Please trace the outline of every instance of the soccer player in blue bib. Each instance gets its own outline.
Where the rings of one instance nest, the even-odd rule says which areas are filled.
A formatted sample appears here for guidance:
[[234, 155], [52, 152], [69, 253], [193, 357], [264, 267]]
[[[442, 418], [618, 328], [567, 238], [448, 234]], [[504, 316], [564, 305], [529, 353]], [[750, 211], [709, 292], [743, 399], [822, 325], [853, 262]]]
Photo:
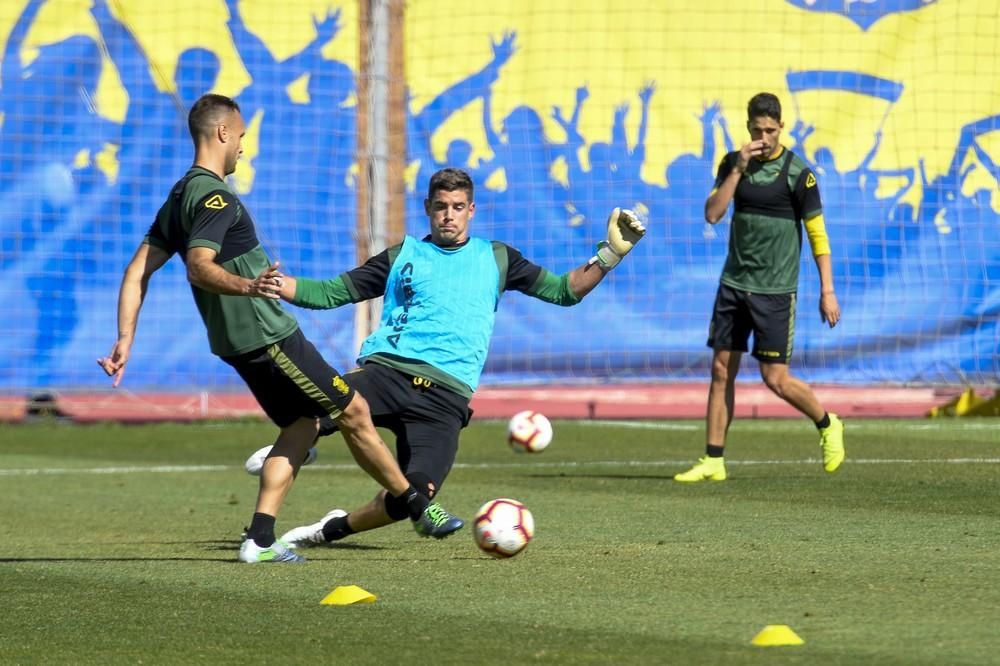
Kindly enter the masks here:
[[[431, 233], [422, 239], [410, 237], [338, 277], [324, 281], [283, 276], [282, 298], [301, 307], [327, 309], [384, 296], [383, 313], [379, 327], [364, 341], [358, 359], [359, 368], [343, 375], [348, 384], [368, 401], [374, 423], [395, 433], [397, 461], [412, 485], [428, 497], [436, 497], [456, 458], [460, 432], [470, 419], [469, 404], [484, 366], [502, 292], [514, 290], [556, 305], [573, 306], [593, 290], [645, 234], [645, 229], [633, 212], [616, 208], [610, 215], [607, 240], [600, 243], [594, 258], [560, 277], [524, 258], [519, 251], [501, 242], [469, 237], [469, 224], [475, 214], [474, 185], [467, 172], [449, 167], [432, 175], [425, 204]], [[333, 542], [355, 533], [384, 526], [407, 517], [404, 506], [382, 490], [372, 501], [349, 513], [336, 509], [315, 523], [293, 529], [280, 538], [292, 546], [310, 546]], [[334, 432], [333, 421], [323, 420], [321, 434]], [[267, 456], [267, 446], [253, 456]]]

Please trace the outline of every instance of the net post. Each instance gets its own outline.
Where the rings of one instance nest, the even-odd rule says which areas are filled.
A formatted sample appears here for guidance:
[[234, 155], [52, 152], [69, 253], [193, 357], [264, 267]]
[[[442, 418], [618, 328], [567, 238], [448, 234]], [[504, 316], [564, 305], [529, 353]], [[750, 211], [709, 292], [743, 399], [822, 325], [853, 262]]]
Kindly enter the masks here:
[[[359, 6], [359, 14], [358, 135], [358, 185], [357, 256], [359, 264], [388, 247], [401, 241], [405, 232], [406, 104], [403, 37], [404, 11], [402, 0], [363, 0]], [[376, 326], [381, 315], [381, 300], [358, 304], [355, 311], [354, 334], [355, 348], [360, 348], [361, 342]]]

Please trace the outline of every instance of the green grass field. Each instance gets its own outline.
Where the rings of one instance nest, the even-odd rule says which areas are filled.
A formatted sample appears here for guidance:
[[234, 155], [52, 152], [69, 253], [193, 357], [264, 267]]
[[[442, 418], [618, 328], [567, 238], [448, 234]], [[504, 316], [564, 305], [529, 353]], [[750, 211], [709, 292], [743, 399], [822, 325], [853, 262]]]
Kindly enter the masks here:
[[[247, 455], [273, 437], [272, 427], [257, 423], [139, 426], [36, 424], [0, 427], [0, 501], [3, 511], [0, 551], [0, 663], [83, 663], [596, 664], [833, 664], [926, 665], [1000, 663], [1000, 422], [987, 420], [848, 422], [848, 462], [836, 476], [822, 472], [814, 427], [802, 421], [736, 421], [730, 437], [729, 482], [686, 486], [670, 479], [702, 453], [701, 423], [555, 423], [556, 441], [542, 454], [516, 455], [505, 446], [503, 424], [476, 422], [465, 432], [458, 463], [440, 498], [449, 509], [468, 519], [486, 499], [507, 496], [523, 500], [536, 516], [537, 538], [521, 556], [493, 561], [475, 549], [469, 528], [442, 542], [421, 541], [406, 524], [360, 535], [334, 548], [311, 550], [305, 565], [249, 566], [234, 562], [240, 533], [252, 513], [257, 484], [241, 467]], [[339, 436], [322, 441], [319, 463], [303, 470], [278, 521], [278, 531], [315, 520], [332, 507], [351, 508], [369, 499], [377, 488], [353, 465]], [[749, 641], [767, 624], [788, 624], [806, 643], [796, 647], [756, 647]], [[375, 604], [326, 607], [319, 602], [334, 586], [359, 585], [379, 597]]]

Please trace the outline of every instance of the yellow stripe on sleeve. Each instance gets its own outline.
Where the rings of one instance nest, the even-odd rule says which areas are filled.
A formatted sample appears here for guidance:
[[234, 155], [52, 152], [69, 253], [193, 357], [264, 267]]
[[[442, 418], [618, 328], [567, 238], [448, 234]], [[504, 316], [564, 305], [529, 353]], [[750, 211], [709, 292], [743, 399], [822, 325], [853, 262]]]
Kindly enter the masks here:
[[825, 222], [822, 213], [805, 221], [805, 226], [812, 252], [814, 257], [831, 254], [830, 245], [825, 226]]

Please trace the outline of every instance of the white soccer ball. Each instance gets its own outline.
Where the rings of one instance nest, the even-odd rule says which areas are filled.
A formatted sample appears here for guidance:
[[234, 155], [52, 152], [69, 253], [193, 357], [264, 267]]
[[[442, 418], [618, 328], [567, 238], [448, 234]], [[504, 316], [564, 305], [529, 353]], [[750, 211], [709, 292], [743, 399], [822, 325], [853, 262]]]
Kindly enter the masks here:
[[508, 443], [515, 452], [523, 452], [536, 453], [545, 449], [551, 442], [553, 435], [551, 423], [543, 414], [530, 410], [526, 410], [513, 415], [508, 424]]
[[523, 551], [534, 537], [534, 521], [531, 513], [524, 504], [514, 499], [500, 498], [488, 501], [478, 511], [474, 520], [474, 536], [476, 543], [481, 550], [496, 558], [509, 558]]

